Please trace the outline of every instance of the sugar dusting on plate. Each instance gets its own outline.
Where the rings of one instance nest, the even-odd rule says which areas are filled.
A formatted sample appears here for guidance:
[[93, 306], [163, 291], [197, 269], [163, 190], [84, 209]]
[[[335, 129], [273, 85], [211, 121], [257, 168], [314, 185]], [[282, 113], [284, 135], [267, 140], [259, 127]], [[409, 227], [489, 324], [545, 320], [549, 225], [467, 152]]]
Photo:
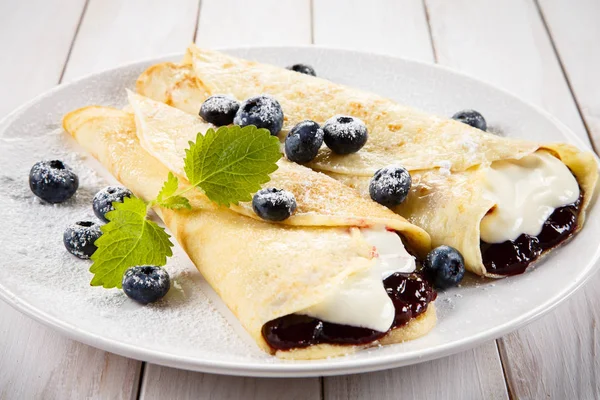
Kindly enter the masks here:
[[[233, 352], [247, 358], [270, 358], [256, 347], [239, 327], [231, 326], [239, 323], [230, 314], [231, 322], [226, 319], [228, 310], [216, 310], [214, 301], [207, 296], [207, 285], [185, 253], [178, 248], [166, 266], [173, 283], [171, 289], [164, 299], [154, 304], [142, 306], [130, 299], [120, 290], [89, 286], [92, 275], [88, 271], [92, 261], [78, 259], [66, 251], [62, 242], [64, 229], [77, 220], [99, 221], [92, 211], [92, 200], [95, 193], [107, 185], [117, 183], [109, 176], [95, 172], [99, 165], [93, 158], [82, 152], [70, 137], [61, 129], [45, 129], [33, 123], [14, 126], [0, 134], [0, 205], [3, 217], [3, 227], [0, 231], [4, 262], [0, 263], [1, 285], [8, 289], [18, 300], [40, 308], [70, 325], [104, 337], [159, 351], [163, 351], [192, 357], [213, 353], [215, 358], [224, 359]], [[74, 197], [62, 204], [48, 204], [36, 197], [29, 189], [28, 180], [29, 169], [37, 161], [50, 158], [63, 160], [79, 175], [80, 187]]]

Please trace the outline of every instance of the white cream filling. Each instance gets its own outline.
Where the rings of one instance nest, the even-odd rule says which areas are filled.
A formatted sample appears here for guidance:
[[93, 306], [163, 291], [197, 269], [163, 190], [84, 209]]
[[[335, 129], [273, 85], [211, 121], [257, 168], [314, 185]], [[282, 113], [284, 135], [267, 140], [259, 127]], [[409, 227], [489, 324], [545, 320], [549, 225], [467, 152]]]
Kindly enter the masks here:
[[579, 189], [577, 181], [565, 164], [547, 152], [542, 150], [518, 160], [505, 160], [492, 163], [487, 176], [487, 181], [484, 191], [484, 196], [493, 201], [497, 205], [482, 220], [480, 226], [480, 238], [487, 243], [499, 243], [509, 240], [514, 240], [524, 233], [534, 236], [539, 235], [544, 223], [556, 208], [575, 202], [579, 196]]
[[374, 247], [376, 255], [373, 268], [350, 275], [323, 301], [298, 313], [313, 317], [328, 322], [358, 327], [362, 327], [384, 332], [390, 328], [395, 318], [395, 308], [383, 285], [383, 280], [395, 272], [413, 273], [416, 267], [414, 258], [406, 250], [400, 238], [397, 233], [382, 229], [361, 229], [361, 233], [366, 241]]

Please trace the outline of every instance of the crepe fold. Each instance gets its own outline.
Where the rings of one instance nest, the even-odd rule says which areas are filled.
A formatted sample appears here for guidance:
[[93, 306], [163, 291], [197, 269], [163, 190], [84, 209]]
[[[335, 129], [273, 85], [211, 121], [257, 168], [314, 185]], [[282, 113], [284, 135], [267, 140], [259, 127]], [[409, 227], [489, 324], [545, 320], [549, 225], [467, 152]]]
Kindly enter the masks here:
[[272, 95], [281, 103], [285, 116], [281, 139], [298, 122], [309, 118], [321, 124], [336, 114], [349, 115], [361, 118], [368, 126], [369, 136], [367, 143], [358, 153], [340, 156], [323, 147], [316, 158], [308, 166], [352, 187], [368, 198], [368, 185], [375, 171], [384, 166], [401, 164], [411, 172], [413, 184], [407, 200], [394, 210], [411, 222], [425, 229], [431, 236], [433, 246], [444, 244], [457, 248], [464, 255], [467, 269], [477, 274], [492, 277], [500, 277], [488, 271], [483, 264], [480, 248], [480, 224], [482, 219], [494, 206], [494, 202], [484, 197], [484, 189], [488, 168], [496, 161], [521, 158], [542, 149], [548, 150], [568, 166], [575, 176], [583, 192], [583, 200], [577, 230], [582, 229], [585, 219], [585, 212], [594, 193], [598, 175], [595, 157], [589, 152], [581, 151], [572, 145], [559, 143], [544, 144], [489, 134], [454, 120], [440, 117], [399, 104], [387, 98], [274, 66], [241, 59], [215, 51], [200, 49], [192, 44], [181, 64], [165, 63], [152, 66], [140, 76], [137, 82], [138, 92], [191, 113], [197, 113], [202, 102], [209, 96], [215, 94], [228, 94], [240, 100], [263, 93]]
[[[262, 337], [261, 328], [265, 323], [279, 317], [295, 313], [320, 302], [348, 276], [372, 267], [375, 261], [372, 246], [365, 241], [359, 227], [384, 226], [399, 233], [413, 251], [422, 254], [430, 249], [430, 239], [427, 233], [389, 210], [359, 196], [356, 192], [327, 176], [281, 159], [268, 185], [288, 190], [295, 194], [298, 205], [296, 214], [282, 223], [269, 223], [259, 219], [247, 203], [227, 208], [215, 205], [198, 190], [187, 192], [193, 210], [173, 210], [156, 207], [155, 210], [205, 278], [215, 290], [261, 348], [270, 353], [275, 353]], [[81, 145], [104, 165], [117, 179], [137, 196], [147, 201], [154, 199], [170, 172], [179, 176], [181, 186], [189, 185], [183, 172], [183, 153], [189, 142], [211, 127], [198, 117], [130, 92], [130, 103], [133, 114], [114, 108], [93, 106], [75, 110], [64, 117], [63, 126]], [[427, 311], [404, 326], [390, 332], [379, 342], [390, 343], [416, 338], [425, 334], [436, 324], [435, 309], [432, 303]], [[319, 345], [287, 352], [277, 351], [279, 357], [312, 359], [344, 354], [357, 350], [357, 346]]]

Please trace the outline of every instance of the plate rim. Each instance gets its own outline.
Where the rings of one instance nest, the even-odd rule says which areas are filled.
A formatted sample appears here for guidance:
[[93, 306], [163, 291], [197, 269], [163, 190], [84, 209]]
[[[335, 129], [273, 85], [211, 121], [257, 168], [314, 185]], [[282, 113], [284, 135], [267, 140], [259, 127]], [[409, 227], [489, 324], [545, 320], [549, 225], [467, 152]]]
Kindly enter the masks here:
[[[315, 366], [309, 361], [294, 361], [287, 364], [275, 364], [249, 365], [234, 361], [207, 360], [179, 355], [157, 350], [142, 348], [100, 335], [67, 323], [27, 302], [22, 301], [0, 282], [0, 298], [16, 310], [74, 340], [102, 350], [138, 360], [154, 363], [165, 366], [202, 372], [239, 376], [264, 377], [309, 377], [326, 376], [368, 372], [415, 364], [444, 357], [474, 348], [487, 341], [499, 338], [528, 324], [553, 310], [568, 299], [597, 273], [599, 267], [600, 247], [597, 247], [580, 278], [558, 294], [555, 294], [539, 306], [504, 324], [457, 341], [424, 349], [400, 353], [404, 356], [398, 359], [398, 353], [360, 360], [349, 360], [340, 363]], [[350, 57], [376, 56], [393, 60], [398, 60], [424, 68], [438, 69], [459, 77], [473, 81], [505, 95], [543, 116], [556, 126], [569, 142], [584, 150], [591, 151], [598, 163], [600, 160], [589, 145], [556, 117], [540, 107], [527, 101], [507, 90], [483, 80], [442, 65], [382, 53], [362, 51], [318, 45], [239, 46], [215, 49], [226, 53], [246, 50], [257, 51], [321, 50], [346, 53]], [[15, 109], [0, 120], [0, 129], [6, 129], [13, 120], [40, 101], [66, 88], [100, 75], [140, 65], [167, 61], [181, 57], [183, 53], [177, 52], [126, 63], [112, 68], [88, 74], [69, 82], [60, 84], [36, 96]], [[597, 189], [590, 207], [596, 204], [598, 191]]]

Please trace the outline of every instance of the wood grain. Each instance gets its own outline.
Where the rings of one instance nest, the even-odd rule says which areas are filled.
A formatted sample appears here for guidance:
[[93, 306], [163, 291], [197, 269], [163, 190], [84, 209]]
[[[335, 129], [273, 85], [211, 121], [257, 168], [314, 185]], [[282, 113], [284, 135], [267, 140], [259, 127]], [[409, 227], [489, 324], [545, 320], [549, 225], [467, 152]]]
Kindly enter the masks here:
[[2, 345], [0, 347], [0, 399], [40, 399], [95, 398], [128, 399], [132, 398], [137, 394], [140, 366], [139, 362], [112, 354], [72, 341], [26, 317], [0, 301], [0, 333]]
[[597, 44], [600, 37], [600, 25], [598, 21], [600, 14], [600, 2], [596, 0], [579, 0], [575, 3], [570, 3], [563, 0], [540, 0], [539, 4], [557, 51], [562, 62], [582, 115], [597, 150], [600, 148], [600, 88], [600, 48]]
[[[198, 0], [152, 1], [90, 0], [64, 73], [67, 80], [130, 61], [182, 50], [195, 37], [200, 45], [213, 47], [247, 45], [286, 45], [314, 43], [384, 53], [427, 61], [434, 61], [425, 12], [421, 1], [374, 0], [370, 2], [326, 0], [311, 0], [264, 0], [248, 2], [229, 0], [204, 0], [196, 30]], [[585, 139], [586, 131], [534, 0], [470, 1], [425, 0], [438, 62], [499, 85], [550, 111]], [[69, 340], [27, 318], [0, 302], [0, 337], [0, 398], [135, 398], [141, 363], [88, 347]], [[499, 341], [512, 398], [600, 398], [600, 382], [595, 371], [600, 370], [598, 322], [600, 277], [596, 278], [557, 311]], [[0, 116], [36, 94], [53, 86], [60, 80], [86, 0], [30, 0], [22, 2], [0, 2], [0, 40], [6, 60], [20, 60], [0, 64], [0, 85], [8, 95], [0, 99]], [[492, 341], [478, 349], [428, 363], [382, 372], [323, 379], [325, 398], [441, 398], [507, 398], [497, 347]], [[540, 6], [584, 118], [595, 140], [600, 140], [599, 66], [600, 54], [596, 41], [600, 34], [596, 20], [600, 12], [597, 0], [581, 0], [575, 4], [561, 0], [540, 0]], [[320, 398], [321, 388], [318, 379], [262, 379], [229, 377], [182, 371], [150, 364], [145, 369], [141, 398]]]
[[171, 53], [183, 52], [188, 44], [193, 41], [199, 2], [198, 0], [175, 0], [171, 1], [153, 0], [90, 0], [68, 63], [64, 78], [68, 81], [89, 74], [118, 66], [122, 64]]
[[314, 22], [314, 42], [320, 45], [387, 54], [425, 61], [433, 61], [433, 53], [430, 43], [430, 37], [422, 0], [397, 1], [393, 0], [374, 0], [366, 2], [361, 0], [314, 0], [313, 14]]
[[429, 13], [433, 41], [439, 63], [456, 69], [494, 84], [518, 95], [524, 99], [545, 109], [567, 125], [582, 138], [587, 138], [584, 127], [543, 24], [533, 0], [482, 0], [478, 1], [458, 0], [450, 2], [442, 0], [425, 0]]
[[412, 399], [508, 399], [505, 383], [499, 358], [495, 343], [493, 341], [476, 349], [441, 359], [403, 368], [365, 374], [344, 376], [325, 379], [324, 393], [325, 399], [338, 400], [348, 399], [352, 400], [367, 399], [389, 400], [401, 398]]
[[320, 398], [320, 384], [319, 379], [276, 379], [235, 377], [198, 373], [170, 368], [149, 364], [146, 368], [142, 384], [140, 399], [147, 400], [170, 398], [168, 399], [250, 399], [273, 400], [283, 399], [290, 400], [316, 400]]
[[196, 37], [196, 43], [201, 46], [214, 48], [250, 45], [254, 46], [269, 45], [288, 45], [309, 44], [311, 39], [310, 0], [258, 0], [248, 1], [226, 0], [203, 0], [199, 20]]
[[[414, 366], [367, 374], [324, 378], [325, 399], [390, 399], [402, 397], [411, 398], [462, 398], [469, 399], [492, 398], [504, 399], [508, 396], [496, 343], [492, 341], [474, 350], [443, 359]], [[369, 2], [314, 0], [314, 20], [315, 44], [324, 44], [368, 51], [372, 49], [385, 53], [428, 62], [435, 62], [429, 34], [425, 10], [420, 1], [392, 1], [378, 0]]]
[[0, 118], [27, 100], [49, 89], [58, 83], [76, 30], [85, 4], [85, 0], [72, 0], [59, 2], [43, 0], [30, 0], [28, 1], [0, 1], [0, 8], [0, 47], [3, 52], [0, 68], [0, 86], [4, 95], [0, 98]]
[[[248, 2], [241, 2], [230, 0], [202, 0], [196, 39], [201, 46], [216, 47], [250, 45], [287, 45], [310, 44], [311, 37], [310, 20], [310, 4], [308, 0], [263, 0]], [[299, 379], [263, 379], [231, 377], [184, 371], [151, 364], [146, 364], [140, 396], [142, 400], [167, 398], [180, 399], [281, 399], [320, 399], [321, 385], [319, 378]], [[181, 50], [186, 46], [180, 43]]]
[[[19, 313], [4, 303], [0, 302], [0, 376], [0, 399], [28, 399], [99, 398], [129, 399], [136, 395], [140, 363], [83, 345], [65, 338]], [[2, 20], [0, 27], [0, 45], [3, 50], [3, 61], [0, 65], [0, 85], [5, 95], [0, 98], [0, 115], [5, 113], [31, 97], [56, 85], [59, 81], [86, 1], [73, 0], [58, 2], [30, 0], [21, 2], [0, 2], [0, 13]]]
[[[434, 42], [440, 62], [504, 87], [551, 112], [565, 123], [586, 142], [588, 137], [537, 8], [532, 1], [510, 0], [501, 3], [489, 0], [474, 2], [463, 0], [450, 3], [440, 0], [427, 0]], [[598, 275], [581, 291], [557, 310], [530, 325], [499, 340], [499, 345], [508, 381], [509, 390], [513, 398], [524, 399], [553, 398], [562, 399], [572, 398], [590, 399], [600, 397], [597, 375], [600, 351], [597, 329], [600, 280]], [[574, 7], [569, 7], [569, 12], [580, 6]]]

